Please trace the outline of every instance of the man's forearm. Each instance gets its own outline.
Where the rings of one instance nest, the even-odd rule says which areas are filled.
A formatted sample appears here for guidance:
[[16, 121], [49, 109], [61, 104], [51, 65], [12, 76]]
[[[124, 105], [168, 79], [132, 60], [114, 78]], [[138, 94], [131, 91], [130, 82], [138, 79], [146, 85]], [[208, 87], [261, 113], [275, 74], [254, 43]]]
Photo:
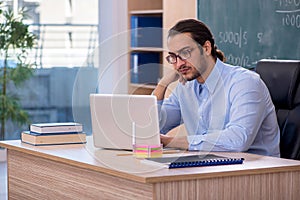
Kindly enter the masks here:
[[167, 89], [168, 85], [166, 85], [162, 83], [158, 83], [158, 84], [154, 90], [152, 94], [156, 96], [157, 98], [157, 100], [163, 100]]
[[183, 149], [187, 150], [189, 146], [188, 139], [187, 141], [187, 136], [172, 137], [172, 136], [165, 135], [161, 135], [160, 138], [161, 139], [161, 143], [162, 143], [164, 147], [177, 148]]
[[182, 77], [174, 70], [172, 70], [164, 76], [162, 78], [159, 82], [152, 94], [156, 96], [157, 98], [157, 100], [163, 100], [165, 96], [168, 86], [172, 83], [178, 80], [181, 82], [183, 82], [184, 81]]

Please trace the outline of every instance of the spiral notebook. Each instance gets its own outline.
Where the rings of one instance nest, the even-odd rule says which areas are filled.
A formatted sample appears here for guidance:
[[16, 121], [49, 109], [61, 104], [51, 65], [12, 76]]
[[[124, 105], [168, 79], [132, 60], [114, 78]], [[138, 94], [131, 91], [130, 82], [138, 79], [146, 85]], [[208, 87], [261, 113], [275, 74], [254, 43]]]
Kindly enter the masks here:
[[209, 154], [205, 155], [195, 155], [171, 157], [150, 158], [146, 158], [143, 163], [147, 163], [148, 161], [152, 162], [156, 162], [158, 164], [162, 164], [166, 166], [166, 167], [170, 169], [175, 168], [196, 167], [205, 166], [226, 165], [237, 164], [242, 164], [244, 160], [244, 158], [235, 158], [219, 156], [212, 154]]

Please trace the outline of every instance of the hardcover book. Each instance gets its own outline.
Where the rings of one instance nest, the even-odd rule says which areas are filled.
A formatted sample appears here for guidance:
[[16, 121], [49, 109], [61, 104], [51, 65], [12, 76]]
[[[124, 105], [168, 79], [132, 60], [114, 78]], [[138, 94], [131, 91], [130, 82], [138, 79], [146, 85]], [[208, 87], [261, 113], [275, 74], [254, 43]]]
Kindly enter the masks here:
[[84, 133], [67, 133], [47, 134], [40, 134], [28, 131], [23, 131], [21, 134], [21, 141], [32, 145], [44, 145], [73, 144], [77, 144], [86, 143], [86, 134]]
[[71, 122], [66, 122], [64, 123], [41, 123], [31, 124], [30, 127], [30, 131], [32, 132], [44, 134], [51, 133], [79, 133], [83, 131], [83, 125], [79, 123]]

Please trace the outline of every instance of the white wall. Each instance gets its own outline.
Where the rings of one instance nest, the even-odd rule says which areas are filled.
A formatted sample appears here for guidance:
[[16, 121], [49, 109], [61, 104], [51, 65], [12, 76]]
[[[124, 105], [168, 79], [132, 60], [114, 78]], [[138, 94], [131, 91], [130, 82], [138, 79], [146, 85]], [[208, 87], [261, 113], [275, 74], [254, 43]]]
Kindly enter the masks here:
[[128, 93], [127, 69], [128, 63], [128, 49], [127, 47], [128, 43], [128, 39], [127, 35], [128, 31], [127, 22], [127, 0], [99, 0], [99, 70], [98, 89], [99, 93]]
[[38, 9], [40, 10], [40, 23], [54, 23], [59, 24], [59, 23], [63, 24], [67, 22], [67, 18], [69, 14], [72, 17], [71, 22], [75, 24], [95, 24], [98, 22], [98, 18], [97, 13], [98, 13], [97, 8], [99, 4], [97, 0], [72, 0], [72, 9], [71, 13], [68, 13], [68, 3], [67, 5], [68, 0], [41, 0], [40, 5]]

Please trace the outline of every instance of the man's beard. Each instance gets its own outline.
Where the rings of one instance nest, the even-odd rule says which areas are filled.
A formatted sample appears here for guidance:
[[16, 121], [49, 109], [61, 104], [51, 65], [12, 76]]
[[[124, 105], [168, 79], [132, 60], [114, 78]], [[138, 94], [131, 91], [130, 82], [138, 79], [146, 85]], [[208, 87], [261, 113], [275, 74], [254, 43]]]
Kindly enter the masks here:
[[[188, 77], [188, 75], [183, 75], [182, 73], [182, 75], [186, 82], [187, 81], [191, 81], [198, 78], [200, 76], [201, 76], [200, 72], [198, 71], [194, 72], [194, 71], [193, 69], [193, 71], [194, 73], [193, 73], [191, 77]], [[179, 74], [180, 72], [180, 70], [186, 68], [192, 68], [189, 66], [185, 66], [185, 65], [181, 67], [180, 68], [178, 71]]]
[[196, 79], [202, 75], [197, 71], [196, 73], [193, 73], [191, 77], [185, 77], [183, 76], [186, 81], [191, 81], [195, 79]]

